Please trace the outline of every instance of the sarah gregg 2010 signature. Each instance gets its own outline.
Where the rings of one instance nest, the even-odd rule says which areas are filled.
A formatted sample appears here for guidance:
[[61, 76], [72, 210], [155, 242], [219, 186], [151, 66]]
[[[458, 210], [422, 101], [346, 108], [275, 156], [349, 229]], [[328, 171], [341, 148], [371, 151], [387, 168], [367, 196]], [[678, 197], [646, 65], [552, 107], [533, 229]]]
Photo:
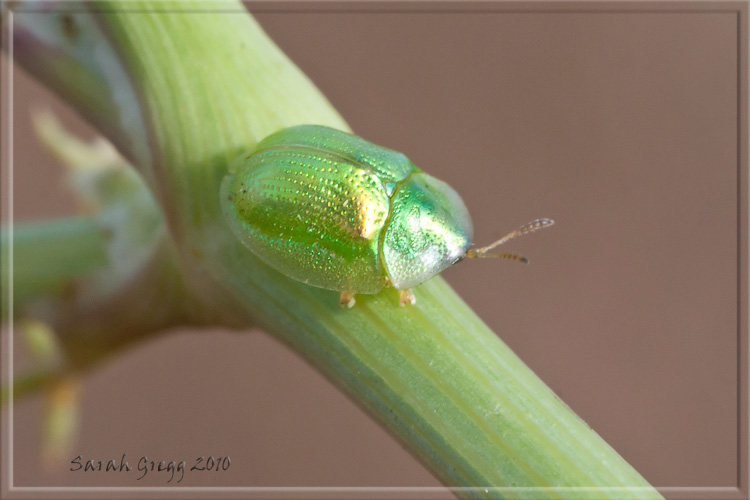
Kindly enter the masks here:
[[[227, 471], [231, 465], [231, 460], [229, 456], [212, 457], [200, 456], [193, 460], [191, 468], [187, 469], [188, 462], [184, 460], [177, 461], [173, 460], [152, 460], [143, 455], [137, 462], [135, 469], [140, 475], [135, 479], [139, 481], [151, 473], [170, 475], [166, 483], [171, 483], [178, 474], [179, 478], [175, 483], [180, 483], [183, 479], [186, 471]], [[129, 473], [132, 469], [127, 459], [127, 453], [123, 453], [120, 459], [99, 460], [91, 459], [83, 461], [83, 455], [79, 455], [70, 462], [71, 466], [69, 470], [73, 472], [92, 473]]]

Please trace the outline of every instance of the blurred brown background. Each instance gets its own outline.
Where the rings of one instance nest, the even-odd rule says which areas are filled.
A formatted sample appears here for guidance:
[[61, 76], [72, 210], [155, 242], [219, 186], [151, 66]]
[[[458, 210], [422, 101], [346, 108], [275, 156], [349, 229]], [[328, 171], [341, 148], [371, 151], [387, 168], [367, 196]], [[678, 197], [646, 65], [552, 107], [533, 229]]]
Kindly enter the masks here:
[[[458, 189], [474, 217], [477, 243], [489, 242], [533, 218], [552, 217], [558, 225], [507, 246], [530, 257], [530, 267], [503, 261], [464, 262], [443, 274], [477, 312], [561, 397], [655, 486], [734, 486], [737, 478], [737, 172], [737, 16], [730, 12], [502, 11], [502, 3], [480, 12], [463, 11], [460, 4], [440, 12], [398, 12], [385, 6], [360, 12], [345, 5], [325, 11], [280, 12], [263, 3], [258, 19], [276, 42], [314, 80], [360, 136], [407, 154], [417, 165]], [[81, 437], [75, 455], [106, 460], [127, 452], [132, 466], [142, 454], [154, 459], [189, 460], [199, 455], [231, 456], [232, 468], [220, 474], [187, 474], [182, 486], [431, 486], [438, 481], [369, 418], [290, 351], [261, 332], [178, 331], [133, 349], [85, 378]], [[18, 220], [57, 216], [72, 210], [72, 199], [59, 182], [61, 169], [35, 142], [28, 117], [32, 109], [52, 107], [76, 130], [92, 134], [66, 107], [18, 70], [15, 74], [15, 212]], [[164, 476], [151, 475], [136, 484], [133, 475], [72, 474], [65, 463], [52, 473], [40, 469], [37, 434], [42, 398], [31, 397], [15, 405], [15, 485], [85, 485], [164, 486]]]

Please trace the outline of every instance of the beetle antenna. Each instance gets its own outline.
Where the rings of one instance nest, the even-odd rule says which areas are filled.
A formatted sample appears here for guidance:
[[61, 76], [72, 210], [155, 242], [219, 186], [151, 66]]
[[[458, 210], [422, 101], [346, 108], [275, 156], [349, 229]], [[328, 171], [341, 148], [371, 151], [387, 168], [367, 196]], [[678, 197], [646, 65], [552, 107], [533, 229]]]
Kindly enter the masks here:
[[494, 248], [505, 243], [510, 240], [526, 234], [528, 234], [544, 228], [553, 225], [554, 221], [550, 219], [543, 218], [532, 221], [522, 226], [489, 245], [478, 249], [469, 249], [466, 253], [466, 258], [498, 258], [509, 259], [519, 261], [524, 263], [528, 263], [528, 259], [519, 255], [508, 253], [492, 254], [488, 252]]
[[518, 254], [508, 253], [476, 253], [477, 251], [471, 249], [467, 251], [466, 258], [496, 258], [514, 260], [525, 264], [529, 263], [528, 259], [524, 256]]

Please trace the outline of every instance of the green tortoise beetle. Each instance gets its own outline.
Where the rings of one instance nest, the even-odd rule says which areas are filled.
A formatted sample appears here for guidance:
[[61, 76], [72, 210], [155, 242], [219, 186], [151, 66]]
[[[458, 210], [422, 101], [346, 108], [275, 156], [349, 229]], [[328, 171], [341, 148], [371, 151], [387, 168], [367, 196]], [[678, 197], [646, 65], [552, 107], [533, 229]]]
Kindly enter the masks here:
[[554, 224], [550, 219], [538, 219], [523, 226], [488, 246], [476, 249], [470, 248], [473, 232], [471, 218], [460, 196], [448, 185], [417, 168], [405, 155], [376, 145], [348, 133], [319, 125], [300, 125], [279, 131], [262, 140], [251, 153], [240, 156], [231, 166], [221, 185], [221, 207], [233, 232], [255, 255], [280, 272], [303, 283], [340, 292], [341, 305], [353, 307], [355, 294], [376, 294], [385, 286], [399, 290], [400, 304], [415, 303], [411, 288], [431, 278], [464, 258], [496, 257], [528, 262], [525, 258], [512, 253], [489, 254], [491, 249], [513, 238]]

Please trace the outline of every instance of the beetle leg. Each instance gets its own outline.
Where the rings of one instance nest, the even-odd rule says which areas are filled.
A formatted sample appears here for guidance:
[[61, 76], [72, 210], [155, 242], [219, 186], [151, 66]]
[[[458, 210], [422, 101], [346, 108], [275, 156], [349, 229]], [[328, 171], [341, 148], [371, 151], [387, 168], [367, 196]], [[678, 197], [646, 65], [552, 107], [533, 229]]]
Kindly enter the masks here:
[[345, 306], [349, 308], [351, 308], [355, 305], [355, 301], [354, 294], [349, 292], [341, 292], [340, 295], [340, 304], [342, 307]]
[[407, 303], [413, 305], [416, 303], [416, 298], [410, 289], [404, 289], [402, 290], [398, 290], [399, 293], [400, 305], [404, 307]]

